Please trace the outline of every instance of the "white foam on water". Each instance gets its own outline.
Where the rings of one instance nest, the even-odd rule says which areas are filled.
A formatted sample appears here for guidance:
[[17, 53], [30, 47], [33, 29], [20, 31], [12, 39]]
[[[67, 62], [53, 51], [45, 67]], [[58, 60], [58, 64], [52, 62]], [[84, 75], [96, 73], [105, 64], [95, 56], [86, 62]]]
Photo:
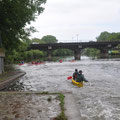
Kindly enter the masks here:
[[[78, 61], [72, 62], [66, 61], [62, 63], [56, 62], [46, 62], [45, 64], [28, 66], [27, 65], [19, 66], [18, 67], [26, 72], [26, 74], [24, 77], [20, 78], [20, 82], [22, 82], [25, 88], [24, 89], [30, 91], [28, 90], [35, 91], [46, 91], [50, 92], [67, 91], [72, 91], [77, 102], [78, 107], [84, 120], [119, 120], [120, 108], [119, 102], [120, 92], [119, 94], [120, 88], [120, 79], [119, 81], [120, 75], [120, 62], [111, 59], [109, 60], [91, 60], [84, 58], [85, 60]], [[73, 85], [70, 80], [67, 80], [67, 77], [72, 75], [74, 71], [77, 67], [78, 70], [83, 70], [83, 73], [88, 81], [90, 81], [88, 83], [84, 83], [84, 87], [82, 88], [77, 88], [79, 87]]]

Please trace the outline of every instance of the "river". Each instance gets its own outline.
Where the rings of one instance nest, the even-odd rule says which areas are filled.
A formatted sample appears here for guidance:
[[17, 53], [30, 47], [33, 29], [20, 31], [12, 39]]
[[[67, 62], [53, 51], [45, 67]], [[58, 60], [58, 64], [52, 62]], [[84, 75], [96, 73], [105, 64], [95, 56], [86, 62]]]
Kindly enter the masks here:
[[[14, 85], [16, 89], [14, 90], [31, 91], [38, 91], [43, 92], [41, 91], [56, 92], [72, 92], [75, 98], [77, 103], [76, 103], [79, 109], [81, 116], [82, 120], [120, 120], [120, 59], [101, 59], [97, 60], [97, 59], [92, 60], [86, 57], [82, 57], [82, 61], [75, 61], [71, 62], [69, 61], [65, 61], [61, 63], [57, 62], [47, 62], [44, 64], [39, 65], [35, 65], [25, 64], [21, 66], [15, 66], [18, 68], [26, 72], [26, 75], [19, 79], [19, 81]], [[88, 83], [84, 83], [84, 87], [83, 88], [79, 88], [71, 83], [71, 80], [67, 80], [67, 77], [72, 75], [74, 71], [76, 68], [83, 71], [83, 73], [85, 77], [89, 82]]]

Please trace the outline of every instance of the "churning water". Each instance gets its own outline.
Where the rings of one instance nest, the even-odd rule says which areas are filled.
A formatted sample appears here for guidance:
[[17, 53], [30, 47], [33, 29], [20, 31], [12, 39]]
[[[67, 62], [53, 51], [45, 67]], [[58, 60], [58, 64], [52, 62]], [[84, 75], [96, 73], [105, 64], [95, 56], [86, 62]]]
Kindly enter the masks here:
[[[64, 91], [69, 92], [69, 91], [73, 92], [73, 94], [76, 100], [81, 116], [82, 120], [120, 120], [120, 63], [119, 59], [94, 60], [86, 59], [84, 56], [81, 61], [75, 61], [69, 62], [71, 61], [66, 61], [61, 63], [57, 62], [48, 62], [44, 64], [38, 65], [34, 65], [26, 64], [22, 66], [19, 68], [26, 72], [26, 75], [19, 79], [19, 82], [15, 84], [19, 86], [23, 86], [22, 90], [25, 91], [38, 91], [43, 92], [41, 91], [56, 92]], [[82, 70], [85, 77], [89, 82], [88, 83], [84, 83], [84, 87], [83, 88], [79, 88], [73, 85], [72, 86], [71, 80], [67, 80], [67, 77], [72, 75], [74, 71], [77, 67], [78, 70]]]

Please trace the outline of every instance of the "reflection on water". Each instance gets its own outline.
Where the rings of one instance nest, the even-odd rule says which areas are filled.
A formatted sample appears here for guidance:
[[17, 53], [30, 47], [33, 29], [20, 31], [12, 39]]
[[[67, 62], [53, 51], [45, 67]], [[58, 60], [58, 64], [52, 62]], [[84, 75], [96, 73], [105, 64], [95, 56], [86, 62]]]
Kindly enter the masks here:
[[[14, 85], [17, 87], [8, 88], [10, 89], [17, 88], [14, 90], [30, 91], [51, 91], [49, 92], [71, 91], [76, 99], [77, 104], [78, 106], [82, 117], [81, 120], [120, 120], [120, 92], [119, 94], [120, 88], [120, 59], [102, 59], [98, 60], [96, 59], [92, 60], [91, 58], [87, 59], [89, 58], [83, 56], [81, 61], [79, 61], [69, 62], [70, 58], [62, 63], [56, 62], [49, 62], [45, 64], [41, 65], [31, 65], [26, 64], [22, 66], [17, 66], [21, 68], [20, 69], [24, 70], [27, 74], [21, 78]], [[88, 80], [89, 82], [88, 83], [84, 83], [84, 87], [83, 88], [79, 88], [71, 84], [71, 80], [67, 80], [67, 77], [72, 75], [72, 72], [73, 74], [75, 68], [84, 70], [83, 71], [83, 73]]]

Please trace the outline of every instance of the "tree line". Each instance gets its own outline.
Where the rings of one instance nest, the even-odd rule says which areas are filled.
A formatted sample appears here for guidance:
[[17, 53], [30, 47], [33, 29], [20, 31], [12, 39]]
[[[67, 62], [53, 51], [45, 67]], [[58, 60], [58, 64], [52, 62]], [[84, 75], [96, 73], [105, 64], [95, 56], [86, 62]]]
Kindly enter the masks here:
[[[102, 31], [98, 37], [96, 37], [96, 41], [99, 42], [111, 42], [120, 41], [120, 32], [114, 33], [116, 32], [109, 33], [111, 32], [104, 31], [103, 33]], [[88, 56], [94, 56], [92, 57], [99, 56], [100, 52], [100, 50], [93, 48], [87, 48], [84, 50], [84, 54]], [[120, 49], [120, 45], [116, 46], [119, 48], [117, 49]]]
[[[30, 44], [42, 44], [53, 43], [57, 43], [58, 40], [57, 40], [55, 36], [49, 35], [45, 35], [47, 36], [43, 36], [41, 39], [37, 38], [29, 39], [28, 38], [25, 40], [20, 42], [22, 43], [20, 44], [17, 49], [13, 49], [12, 52], [12, 54], [9, 54], [6, 58], [6, 63], [18, 63], [20, 61], [30, 62], [33, 61], [46, 61], [47, 59], [47, 52], [38, 50], [29, 50], [28, 52], [27, 48], [28, 48]], [[57, 60], [55, 58], [55, 56], [69, 56], [73, 55], [73, 51], [66, 49], [57, 49], [59, 50], [54, 50], [52, 54], [53, 58], [53, 60]]]
[[[34, 60], [43, 60], [41, 61], [47, 60], [47, 53], [43, 51], [37, 50], [33, 50], [27, 51], [28, 46], [31, 44], [38, 44], [53, 43], [57, 43], [58, 41], [56, 37], [51, 35], [45, 35], [47, 36], [43, 36], [41, 39], [37, 38], [29, 39], [28, 38], [21, 42], [21, 43], [18, 48], [13, 50], [12, 53], [12, 55], [8, 55], [7, 59], [7, 63], [11, 63], [20, 62], [18, 61], [23, 60], [27, 62]], [[115, 33], [103, 32], [97, 37], [96, 38], [98, 42], [111, 41], [120, 41], [119, 36], [120, 38], [120, 33]], [[57, 49], [59, 50], [54, 50], [52, 54], [52, 56], [72, 56], [74, 54], [72, 50], [66, 49]], [[99, 55], [100, 53], [101, 52], [97, 49], [93, 48], [86, 48], [83, 52], [84, 55], [90, 56], [94, 57]]]

